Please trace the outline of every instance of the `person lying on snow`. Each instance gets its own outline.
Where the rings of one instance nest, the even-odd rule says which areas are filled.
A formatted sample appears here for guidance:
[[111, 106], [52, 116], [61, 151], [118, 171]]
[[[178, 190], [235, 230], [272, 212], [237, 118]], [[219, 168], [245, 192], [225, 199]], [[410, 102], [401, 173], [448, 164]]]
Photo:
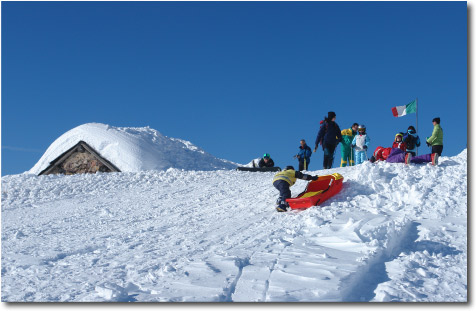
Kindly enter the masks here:
[[396, 134], [395, 139], [393, 143], [392, 148], [398, 148], [402, 150], [404, 152], [406, 152], [406, 144], [403, 140], [403, 132], [402, 134], [401, 132]]
[[394, 163], [403, 163], [407, 164], [412, 163], [416, 164], [427, 163], [432, 163], [432, 165], [438, 165], [438, 160], [439, 156], [438, 153], [426, 154], [418, 156], [413, 157], [411, 153], [406, 153], [400, 149], [396, 148], [393, 148], [391, 153], [390, 154], [387, 159], [387, 162]]
[[259, 168], [268, 167], [274, 167], [274, 161], [273, 161], [268, 153], [265, 153], [259, 162], [258, 165]]
[[392, 150], [392, 148], [385, 148], [381, 146], [378, 146], [375, 150], [369, 161], [373, 163], [377, 161], [385, 161], [388, 157]]
[[390, 163], [403, 163], [407, 164], [412, 163], [416, 164], [427, 163], [432, 163], [432, 165], [438, 165], [438, 161], [439, 155], [436, 153], [428, 154], [412, 157], [412, 153], [406, 153], [399, 148], [384, 148], [380, 146], [375, 149], [373, 156], [368, 160], [373, 163], [377, 161], [386, 161]]
[[313, 175], [304, 174], [299, 171], [295, 171], [294, 166], [288, 166], [282, 171], [277, 173], [274, 177], [273, 181], [273, 185], [280, 193], [280, 194], [276, 202], [276, 208], [278, 212], [286, 212], [289, 205], [286, 199], [291, 198], [291, 193], [290, 186], [294, 185], [297, 179], [310, 180], [314, 181], [318, 179], [318, 175], [312, 176]]
[[393, 148], [396, 148], [406, 152], [406, 145], [404, 141], [403, 143], [403, 133], [398, 133], [395, 135], [395, 139], [391, 148], [386, 148], [379, 146], [376, 148], [373, 154], [369, 160], [371, 162], [379, 161], [383, 161], [387, 160], [387, 159], [391, 153]]

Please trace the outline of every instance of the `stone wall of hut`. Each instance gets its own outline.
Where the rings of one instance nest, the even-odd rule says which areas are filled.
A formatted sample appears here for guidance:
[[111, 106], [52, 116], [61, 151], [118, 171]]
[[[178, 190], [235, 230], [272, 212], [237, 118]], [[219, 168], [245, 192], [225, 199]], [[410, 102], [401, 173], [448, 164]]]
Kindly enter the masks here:
[[73, 152], [70, 156], [60, 163], [57, 164], [48, 174], [64, 174], [68, 175], [86, 173], [107, 172], [111, 172], [111, 170], [92, 154], [82, 148], [78, 148], [81, 149]]

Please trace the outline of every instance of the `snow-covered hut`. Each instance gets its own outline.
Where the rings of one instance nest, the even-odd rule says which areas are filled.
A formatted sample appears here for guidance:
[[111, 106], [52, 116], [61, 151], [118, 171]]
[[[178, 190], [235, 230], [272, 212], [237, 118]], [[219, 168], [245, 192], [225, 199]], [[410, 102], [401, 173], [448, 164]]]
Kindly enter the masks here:
[[188, 141], [168, 137], [155, 130], [148, 127], [115, 127], [98, 123], [87, 123], [79, 126], [65, 133], [53, 142], [29, 173], [41, 175], [48, 174], [66, 174], [108, 172], [135, 172], [149, 170], [165, 170], [169, 168], [174, 168], [188, 170], [207, 170], [234, 169], [238, 164], [225, 160], [216, 158]]

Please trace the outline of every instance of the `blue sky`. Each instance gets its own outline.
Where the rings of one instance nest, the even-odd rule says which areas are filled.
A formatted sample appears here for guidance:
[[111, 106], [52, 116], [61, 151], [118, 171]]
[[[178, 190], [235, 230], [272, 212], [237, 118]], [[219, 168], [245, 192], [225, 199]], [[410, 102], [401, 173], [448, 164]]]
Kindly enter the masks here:
[[[392, 117], [391, 107], [404, 105], [419, 97], [419, 135], [424, 138], [431, 135], [433, 118], [439, 115], [444, 133], [444, 155], [456, 155], [467, 146], [467, 2], [217, 2], [2, 2], [2, 92], [1, 101], [2, 175], [21, 173], [30, 169], [53, 141], [66, 131], [87, 122], [99, 122], [117, 126], [149, 126], [168, 136], [189, 140], [215, 156], [244, 164], [268, 152], [279, 166], [298, 165], [292, 156], [297, 153], [300, 139], [305, 138], [313, 149], [320, 121], [331, 110], [336, 112], [338, 125], [344, 130], [354, 122], [366, 124], [371, 143], [370, 151], [379, 146], [390, 146], [396, 133], [415, 123], [415, 114], [400, 118]], [[320, 148], [311, 158], [310, 170], [322, 169], [323, 152]], [[340, 148], [337, 149], [334, 167], [340, 163]], [[430, 152], [425, 144], [420, 153]]]

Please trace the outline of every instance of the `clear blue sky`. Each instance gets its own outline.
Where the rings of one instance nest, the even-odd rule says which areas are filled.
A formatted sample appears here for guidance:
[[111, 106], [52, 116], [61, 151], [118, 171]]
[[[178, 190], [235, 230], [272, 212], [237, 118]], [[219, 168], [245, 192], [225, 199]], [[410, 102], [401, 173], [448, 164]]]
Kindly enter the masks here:
[[[2, 2], [2, 121], [2, 175], [21, 173], [31, 168], [55, 139], [68, 130], [87, 122], [99, 122], [117, 126], [149, 126], [168, 136], [189, 140], [217, 157], [244, 164], [268, 151], [279, 166], [298, 165], [292, 156], [297, 153], [300, 139], [304, 138], [313, 147], [320, 121], [329, 110], [335, 111], [340, 129], [348, 128], [354, 122], [366, 124], [371, 141], [371, 152], [379, 145], [390, 146], [396, 133], [415, 123], [415, 114], [400, 118], [392, 117], [391, 107], [404, 105], [419, 97], [419, 133], [422, 138], [431, 135], [433, 118], [439, 115], [444, 133], [444, 155], [456, 155], [467, 146], [467, 2], [228, 2], [42, 2]], [[322, 149], [311, 157], [310, 170], [322, 169]], [[334, 167], [340, 163], [340, 148], [337, 149]], [[429, 151], [425, 144], [420, 153]]]

